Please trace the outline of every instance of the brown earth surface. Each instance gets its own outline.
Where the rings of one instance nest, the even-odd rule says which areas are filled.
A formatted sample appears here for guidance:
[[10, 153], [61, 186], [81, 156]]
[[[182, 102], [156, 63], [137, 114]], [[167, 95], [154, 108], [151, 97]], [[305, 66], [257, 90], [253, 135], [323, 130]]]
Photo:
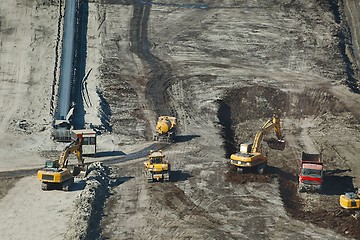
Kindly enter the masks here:
[[[0, 82], [0, 130], [1, 160], [0, 203], [1, 215], [0, 238], [8, 239], [34, 238], [71, 239], [302, 239], [360, 239], [359, 212], [341, 209], [338, 196], [360, 185], [360, 167], [358, 158], [360, 119], [358, 32], [360, 7], [356, 0], [265, 0], [158, 2], [117, 0], [81, 1], [81, 11], [87, 25], [82, 30], [87, 33], [84, 73], [92, 69], [87, 82], [88, 100], [83, 102], [84, 122], [93, 126], [99, 131], [98, 147], [100, 158], [86, 158], [91, 161], [115, 160], [109, 169], [101, 166], [87, 178], [76, 183], [70, 192], [43, 192], [31, 169], [39, 168], [45, 159], [56, 156], [65, 145], [50, 141], [52, 94], [54, 67], [56, 51], [57, 26], [60, 8], [57, 1], [31, 0], [19, 0], [0, 4]], [[284, 151], [277, 151], [264, 144], [264, 151], [270, 161], [265, 175], [236, 173], [228, 164], [230, 154], [236, 152], [240, 143], [253, 139], [257, 130], [274, 113], [279, 114], [286, 143]], [[162, 114], [175, 115], [179, 121], [179, 135], [175, 144], [168, 145], [163, 149], [174, 168], [170, 183], [147, 183], [142, 174], [144, 157], [140, 152], [150, 146], [156, 118]], [[322, 152], [326, 171], [323, 194], [295, 192], [301, 151]], [[121, 163], [121, 156], [131, 155]], [[37, 225], [32, 219], [40, 219]]]

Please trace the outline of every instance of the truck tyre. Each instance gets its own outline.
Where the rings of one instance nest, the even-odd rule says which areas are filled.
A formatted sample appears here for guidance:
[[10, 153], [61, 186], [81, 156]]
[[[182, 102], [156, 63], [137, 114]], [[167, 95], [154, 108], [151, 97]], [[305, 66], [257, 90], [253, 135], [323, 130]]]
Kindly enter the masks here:
[[41, 189], [45, 191], [48, 190], [48, 184], [43, 182], [41, 185]]
[[169, 182], [170, 180], [170, 174], [171, 173], [168, 172], [164, 173], [163, 177], [164, 175], [164, 182]]

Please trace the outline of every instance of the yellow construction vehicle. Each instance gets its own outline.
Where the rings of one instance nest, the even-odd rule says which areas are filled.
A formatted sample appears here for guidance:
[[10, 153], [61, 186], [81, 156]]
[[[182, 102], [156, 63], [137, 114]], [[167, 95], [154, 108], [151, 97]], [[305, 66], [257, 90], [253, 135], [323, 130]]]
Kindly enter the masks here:
[[256, 134], [253, 142], [248, 143], [244, 143], [240, 145], [240, 152], [235, 153], [230, 156], [230, 164], [236, 166], [236, 170], [243, 173], [245, 169], [254, 169], [259, 173], [263, 173], [267, 165], [267, 157], [262, 154], [262, 143], [265, 134], [274, 129], [277, 137], [277, 141], [268, 141], [270, 148], [274, 148], [283, 150], [285, 146], [285, 143], [282, 136], [280, 126], [280, 118], [276, 115], [274, 115], [273, 118], [268, 120], [261, 128]]
[[[74, 176], [79, 175], [81, 171], [85, 169], [84, 161], [82, 157], [82, 139], [78, 138], [73, 141], [67, 146], [65, 148], [62, 152], [58, 160], [53, 161], [48, 159], [45, 163], [45, 167], [37, 172], [37, 176], [40, 181], [42, 181], [42, 190], [61, 189], [68, 192], [70, 186], [74, 183]], [[68, 167], [68, 157], [70, 153], [75, 153], [78, 161], [78, 164], [74, 166], [73, 173]]]
[[345, 208], [346, 209], [360, 209], [360, 194], [357, 190], [357, 192], [348, 192], [340, 196], [340, 203], [341, 207]]
[[147, 161], [144, 162], [145, 173], [146, 179], [147, 177], [148, 182], [159, 181], [163, 181], [167, 182], [170, 181], [171, 166], [168, 160], [166, 160], [165, 156], [162, 152], [162, 150], [156, 151], [151, 150]]
[[177, 124], [177, 120], [175, 117], [167, 116], [160, 116], [156, 124], [156, 133], [153, 138], [154, 141], [173, 142], [174, 142], [176, 133]]

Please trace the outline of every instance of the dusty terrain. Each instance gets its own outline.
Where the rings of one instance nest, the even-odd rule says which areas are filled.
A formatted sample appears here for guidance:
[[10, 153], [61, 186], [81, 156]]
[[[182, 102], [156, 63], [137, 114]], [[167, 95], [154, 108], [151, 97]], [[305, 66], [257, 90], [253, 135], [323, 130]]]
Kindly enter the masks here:
[[[81, 6], [82, 19], [88, 25], [81, 30], [86, 33], [86, 53], [81, 57], [87, 61], [81, 66], [83, 73], [91, 72], [87, 80], [88, 98], [82, 102], [82, 122], [99, 130], [99, 157], [87, 161], [113, 161], [111, 166], [94, 165], [95, 171], [85, 179], [76, 183], [70, 192], [52, 191], [43, 193], [34, 173], [47, 158], [55, 158], [64, 145], [50, 141], [52, 107], [54, 96], [52, 90], [55, 85], [58, 23], [60, 8], [58, 1], [32, 0], [0, 1], [0, 155], [1, 179], [0, 183], [1, 235], [3, 239], [155, 239], [338, 239], [359, 238], [360, 221], [353, 217], [356, 213], [341, 209], [338, 202], [339, 195], [360, 185], [360, 166], [358, 162], [360, 115], [360, 98], [358, 85], [359, 53], [359, 17], [360, 7], [357, 1], [297, 0], [261, 0], [164, 2], [108, 0], [83, 2]], [[229, 155], [236, 151], [241, 142], [251, 140], [258, 129], [274, 112], [280, 115], [286, 142], [285, 151], [274, 151], [263, 144], [271, 165], [264, 175], [234, 173], [228, 165]], [[161, 114], [170, 114], [178, 117], [180, 133], [176, 143], [165, 147], [164, 151], [174, 167], [172, 182], [147, 184], [142, 175], [143, 149], [154, 143], [150, 142], [156, 117]], [[297, 173], [301, 151], [317, 151], [323, 154], [327, 173], [324, 194], [296, 194]]]

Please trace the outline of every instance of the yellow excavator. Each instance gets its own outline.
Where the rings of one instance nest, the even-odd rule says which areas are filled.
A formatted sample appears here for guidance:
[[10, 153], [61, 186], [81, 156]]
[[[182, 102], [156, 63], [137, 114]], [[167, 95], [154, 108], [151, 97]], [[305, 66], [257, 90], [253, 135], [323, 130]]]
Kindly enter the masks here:
[[340, 203], [341, 207], [342, 207], [346, 209], [360, 209], [360, 193], [358, 190], [355, 192], [348, 192], [340, 196]]
[[276, 132], [277, 140], [275, 141], [268, 141], [269, 148], [275, 148], [281, 150], [283, 150], [285, 146], [285, 142], [281, 133], [280, 124], [280, 119], [276, 114], [266, 122], [256, 134], [253, 142], [248, 143], [244, 143], [240, 145], [240, 152], [235, 153], [230, 156], [230, 164], [236, 167], [237, 172], [244, 172], [245, 169], [254, 169], [258, 173], [262, 174], [267, 166], [267, 157], [262, 154], [262, 143], [265, 134], [272, 130]]
[[147, 161], [144, 162], [145, 173], [146, 179], [147, 177], [148, 182], [159, 181], [169, 182], [170, 180], [171, 166], [168, 160], [166, 160], [165, 156], [162, 151], [163, 150], [155, 151], [151, 150]]
[[[38, 171], [37, 174], [38, 179], [42, 182], [41, 190], [48, 190], [57, 189], [61, 190], [68, 191], [70, 187], [74, 182], [74, 176], [79, 175], [81, 171], [84, 171], [85, 167], [84, 160], [82, 156], [82, 138], [77, 138], [64, 148], [58, 160], [53, 161], [51, 160], [46, 160], [44, 168]], [[78, 161], [78, 164], [74, 166], [73, 173], [68, 167], [68, 157], [71, 153], [75, 153]]]

